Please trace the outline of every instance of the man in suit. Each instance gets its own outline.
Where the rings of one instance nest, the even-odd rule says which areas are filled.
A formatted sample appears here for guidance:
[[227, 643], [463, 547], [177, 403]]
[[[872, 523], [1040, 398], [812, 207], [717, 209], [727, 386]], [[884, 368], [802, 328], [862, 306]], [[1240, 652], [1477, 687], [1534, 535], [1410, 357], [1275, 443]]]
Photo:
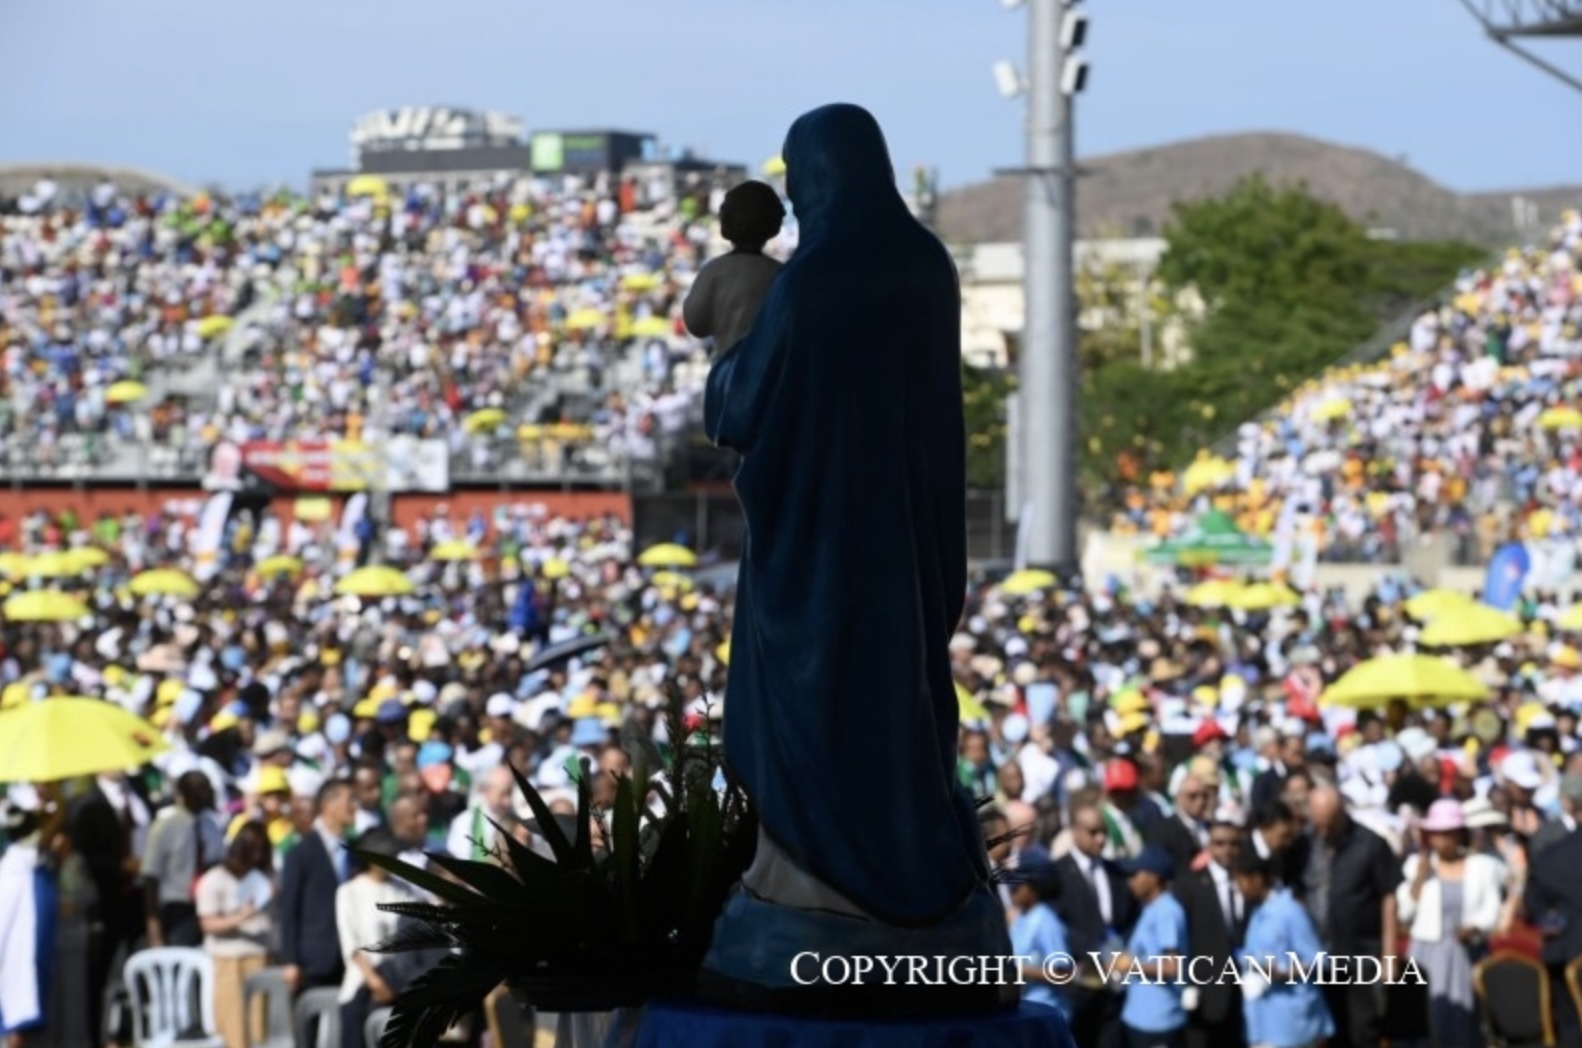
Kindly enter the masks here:
[[69, 806], [67, 832], [74, 850], [82, 856], [97, 893], [88, 976], [88, 1029], [98, 1037], [105, 1037], [103, 1011], [106, 992], [119, 952], [130, 953], [144, 928], [145, 916], [139, 861], [151, 816], [147, 802], [124, 774], [99, 775], [93, 787]]
[[1102, 986], [1092, 965], [1086, 962], [1091, 954], [1119, 951], [1138, 916], [1138, 905], [1127, 884], [1127, 879], [1116, 864], [1102, 857], [1108, 835], [1104, 817], [1097, 803], [1076, 807], [1071, 814], [1072, 850], [1056, 862], [1059, 894], [1054, 907], [1067, 931], [1071, 954], [1077, 959], [1082, 975], [1071, 990], [1071, 1028], [1076, 1043], [1088, 1048], [1121, 1048], [1125, 1038], [1120, 1019], [1122, 997], [1119, 989]]
[[[1532, 859], [1523, 901], [1526, 917], [1543, 933], [1542, 960], [1549, 969], [1552, 985], [1565, 987], [1564, 969], [1571, 959], [1582, 955], [1582, 880], [1575, 871], [1582, 869], [1582, 833], [1574, 830], [1541, 851]], [[1567, 993], [1556, 993], [1552, 996], [1557, 1037], [1562, 1048], [1573, 1048], [1582, 1043], [1582, 1023]]]
[[1175, 870], [1184, 872], [1192, 869], [1199, 855], [1207, 845], [1209, 836], [1207, 822], [1218, 792], [1218, 779], [1210, 781], [1204, 769], [1198, 768], [1182, 777], [1175, 792], [1173, 813], [1152, 823], [1145, 836], [1146, 843], [1159, 847], [1172, 857]]
[[351, 857], [343, 842], [356, 817], [357, 806], [353, 786], [345, 780], [330, 780], [320, 788], [316, 802], [316, 818], [312, 828], [284, 857], [280, 894], [280, 953], [287, 982], [297, 991], [320, 986], [339, 986], [344, 972], [344, 959], [337, 929], [335, 905], [336, 891], [351, 875]]
[[1203, 868], [1178, 876], [1174, 891], [1187, 916], [1189, 956], [1206, 959], [1195, 963], [1205, 978], [1191, 978], [1197, 998], [1196, 1007], [1189, 1011], [1186, 1048], [1242, 1045], [1244, 1024], [1240, 989], [1233, 980], [1216, 978], [1242, 944], [1248, 917], [1245, 904], [1230, 871], [1243, 845], [1243, 832], [1237, 823], [1218, 818], [1210, 826], [1208, 861]]

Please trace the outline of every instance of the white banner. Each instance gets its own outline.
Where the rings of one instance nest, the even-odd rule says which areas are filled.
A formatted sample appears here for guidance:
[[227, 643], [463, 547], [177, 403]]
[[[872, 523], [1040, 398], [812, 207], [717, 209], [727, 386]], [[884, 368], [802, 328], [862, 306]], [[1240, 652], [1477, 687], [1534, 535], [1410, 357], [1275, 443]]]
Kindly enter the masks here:
[[387, 440], [385, 445], [386, 489], [393, 492], [414, 491], [445, 493], [450, 489], [449, 469], [450, 459], [448, 446], [444, 440], [424, 440], [409, 436], [396, 436]]
[[191, 551], [195, 560], [194, 578], [201, 582], [212, 579], [219, 569], [219, 553], [233, 498], [231, 492], [222, 492], [209, 498], [203, 507], [197, 526], [192, 535]]

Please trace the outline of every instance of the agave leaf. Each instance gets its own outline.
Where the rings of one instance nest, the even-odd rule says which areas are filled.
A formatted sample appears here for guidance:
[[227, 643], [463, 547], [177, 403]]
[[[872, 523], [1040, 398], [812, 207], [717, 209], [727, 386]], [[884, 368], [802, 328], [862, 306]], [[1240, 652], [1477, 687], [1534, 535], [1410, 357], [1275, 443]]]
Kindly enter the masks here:
[[638, 897], [640, 849], [638, 804], [634, 798], [633, 782], [623, 775], [617, 782], [611, 829], [611, 857], [614, 867], [616, 887], [621, 913], [621, 924], [624, 942], [636, 942], [639, 936], [638, 917]]
[[492, 819], [487, 819], [497, 832], [497, 839], [503, 842], [518, 878], [529, 893], [552, 889], [554, 879], [563, 871], [552, 861], [547, 859], [519, 841]]
[[430, 949], [451, 949], [462, 945], [457, 936], [440, 928], [417, 921], [407, 921], [388, 937], [372, 945], [361, 947], [366, 953], [391, 954]]
[[460, 859], [446, 853], [428, 852], [428, 857], [431, 863], [451, 873], [474, 891], [496, 905], [513, 906], [520, 903], [523, 885], [506, 870], [492, 863]]
[[988, 807], [993, 804], [994, 800], [993, 795], [984, 795], [974, 799], [974, 805], [976, 809], [980, 810]]
[[571, 867], [586, 870], [593, 868], [593, 859], [591, 823], [591, 775], [585, 774], [577, 779], [577, 833], [572, 845], [573, 849]]
[[665, 824], [653, 853], [644, 869], [639, 890], [639, 914], [644, 941], [663, 940], [671, 929], [679, 926], [683, 917], [689, 882], [688, 875], [688, 816], [677, 816]]
[[441, 899], [463, 906], [472, 905], [483, 901], [483, 897], [468, 887], [445, 879], [397, 858], [355, 848], [353, 852], [369, 864], [385, 869], [411, 884]]
[[478, 1010], [489, 993], [508, 973], [497, 963], [485, 962], [459, 955], [451, 955], [444, 958], [416, 980], [397, 999], [380, 1041], [381, 1048], [431, 1048], [447, 1030], [463, 1017]]
[[461, 928], [494, 927], [502, 923], [502, 909], [483, 901], [461, 906], [448, 904], [439, 905], [416, 901], [402, 901], [376, 904], [379, 910], [440, 926]]
[[567, 840], [558, 823], [538, 792], [519, 769], [510, 764], [512, 773], [538, 824], [539, 830], [555, 857], [555, 862], [563, 869], [575, 866], [575, 858], [571, 842]]
[[700, 798], [701, 802], [691, 813], [688, 840], [689, 877], [686, 906], [686, 927], [695, 927], [709, 916], [705, 913], [709, 892], [710, 875], [719, 867], [722, 823], [717, 797], [711, 790]]

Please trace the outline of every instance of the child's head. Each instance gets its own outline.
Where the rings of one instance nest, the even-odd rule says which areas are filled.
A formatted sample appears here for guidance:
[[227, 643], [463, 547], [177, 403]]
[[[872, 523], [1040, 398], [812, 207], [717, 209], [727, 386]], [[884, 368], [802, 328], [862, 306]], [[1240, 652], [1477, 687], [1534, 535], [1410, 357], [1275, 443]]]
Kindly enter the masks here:
[[720, 211], [721, 231], [724, 238], [738, 248], [758, 250], [780, 233], [785, 216], [785, 210], [778, 194], [773, 188], [762, 182], [749, 180], [739, 184], [726, 193]]

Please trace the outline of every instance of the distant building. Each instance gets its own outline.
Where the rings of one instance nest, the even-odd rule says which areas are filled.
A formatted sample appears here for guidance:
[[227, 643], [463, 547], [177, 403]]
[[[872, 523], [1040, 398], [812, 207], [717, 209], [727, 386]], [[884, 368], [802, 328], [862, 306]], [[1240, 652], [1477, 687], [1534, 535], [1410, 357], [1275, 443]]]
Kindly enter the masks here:
[[[958, 248], [955, 253], [962, 286], [962, 348], [965, 361], [977, 367], [1004, 368], [1012, 365], [1025, 322], [1024, 271], [1021, 243], [986, 243]], [[1079, 272], [1087, 268], [1128, 273], [1137, 308], [1141, 312], [1145, 290], [1167, 246], [1164, 240], [1156, 238], [1078, 240], [1074, 247], [1074, 263]], [[1160, 366], [1175, 366], [1190, 357], [1183, 325], [1176, 319], [1153, 333]], [[1078, 320], [1080, 326], [1093, 331], [1116, 319], [1085, 312]], [[1202, 307], [1191, 295], [1176, 304], [1177, 313], [1191, 316]]]
[[745, 168], [737, 164], [723, 164], [694, 156], [688, 151], [664, 150], [653, 133], [614, 130], [540, 131], [525, 137], [521, 121], [505, 114], [444, 107], [408, 107], [371, 113], [356, 121], [351, 135], [352, 167], [312, 172], [313, 192], [341, 193], [358, 176], [378, 176], [397, 193], [418, 182], [453, 190], [490, 182], [500, 175], [579, 176], [589, 180], [630, 175], [650, 180], [662, 177], [678, 188], [693, 174], [699, 181], [732, 183], [745, 177]]

